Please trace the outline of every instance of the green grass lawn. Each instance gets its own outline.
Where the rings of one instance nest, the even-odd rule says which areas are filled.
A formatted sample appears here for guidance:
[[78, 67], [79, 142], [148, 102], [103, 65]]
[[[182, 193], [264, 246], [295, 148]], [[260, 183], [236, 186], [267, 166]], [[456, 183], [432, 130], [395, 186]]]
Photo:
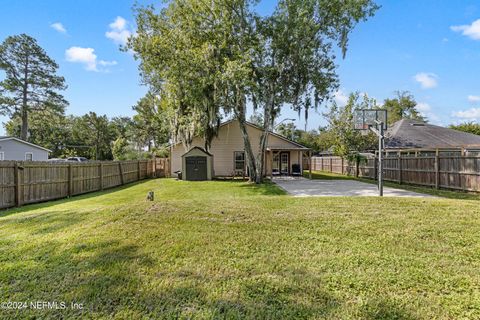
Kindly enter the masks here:
[[[83, 304], [83, 310], [45, 310], [0, 310], [0, 319], [47, 318], [157, 319], [161, 318], [240, 319], [480, 319], [480, 202], [475, 199], [423, 199], [360, 197], [350, 198], [292, 198], [270, 183], [260, 186], [234, 181], [188, 182], [158, 178], [119, 189], [0, 212], [0, 303], [8, 301], [52, 301]], [[144, 199], [149, 190], [155, 191], [155, 202], [149, 202]]]

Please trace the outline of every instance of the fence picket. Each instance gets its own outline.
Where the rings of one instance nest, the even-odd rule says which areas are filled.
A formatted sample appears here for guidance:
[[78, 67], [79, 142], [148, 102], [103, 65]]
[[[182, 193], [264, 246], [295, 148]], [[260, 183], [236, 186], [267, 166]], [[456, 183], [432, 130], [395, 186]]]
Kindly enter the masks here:
[[[438, 156], [430, 157], [403, 157], [398, 155], [395, 157], [389, 157], [385, 158], [384, 167], [384, 179], [388, 181], [440, 188], [458, 190], [480, 192], [480, 157], [466, 156]], [[313, 170], [344, 174], [376, 179], [377, 164], [377, 160], [373, 158], [367, 159], [366, 163], [353, 163], [339, 157], [331, 156], [326, 157], [312, 157], [311, 165]], [[345, 171], [343, 160], [347, 163]]]

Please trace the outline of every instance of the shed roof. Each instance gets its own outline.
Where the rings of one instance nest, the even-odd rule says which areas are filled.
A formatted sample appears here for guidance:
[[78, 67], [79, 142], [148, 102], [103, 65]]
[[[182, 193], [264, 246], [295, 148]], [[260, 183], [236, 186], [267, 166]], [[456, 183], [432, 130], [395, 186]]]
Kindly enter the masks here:
[[182, 157], [186, 156], [188, 154], [193, 150], [197, 149], [204, 153], [205, 154], [209, 156], [212, 156], [212, 154], [208, 152], [204, 149], [200, 147], [196, 146], [192, 148], [182, 155]]
[[440, 148], [451, 148], [480, 147], [480, 136], [452, 129], [426, 123], [417, 120], [403, 119], [396, 122], [387, 130], [385, 148], [388, 149], [406, 149], [421, 148], [425, 149], [429, 148], [433, 149]]

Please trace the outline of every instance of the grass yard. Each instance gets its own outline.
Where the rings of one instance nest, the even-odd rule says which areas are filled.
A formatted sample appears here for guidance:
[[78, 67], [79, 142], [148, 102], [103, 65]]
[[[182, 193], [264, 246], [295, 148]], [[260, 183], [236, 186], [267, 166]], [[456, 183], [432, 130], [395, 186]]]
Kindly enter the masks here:
[[[292, 198], [271, 184], [256, 186], [233, 181], [191, 182], [160, 178], [105, 192], [0, 212], [0, 303], [8, 301], [65, 301], [66, 310], [0, 309], [0, 318], [38, 318], [167, 319], [176, 318], [225, 319], [476, 319], [480, 319], [480, 202], [474, 196], [468, 199], [348, 198]], [[155, 201], [148, 203], [145, 199], [148, 190], [155, 190]], [[82, 311], [70, 308], [71, 302], [84, 305]]]

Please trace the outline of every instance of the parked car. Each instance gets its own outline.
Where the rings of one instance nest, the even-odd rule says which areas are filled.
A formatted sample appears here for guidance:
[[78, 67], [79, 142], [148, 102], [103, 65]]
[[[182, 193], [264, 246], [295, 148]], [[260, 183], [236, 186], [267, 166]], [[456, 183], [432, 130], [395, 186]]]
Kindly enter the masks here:
[[51, 158], [45, 161], [49, 162], [64, 162], [67, 160], [60, 158]]
[[84, 162], [88, 161], [88, 159], [84, 157], [70, 157], [66, 159], [66, 161], [71, 162]]

